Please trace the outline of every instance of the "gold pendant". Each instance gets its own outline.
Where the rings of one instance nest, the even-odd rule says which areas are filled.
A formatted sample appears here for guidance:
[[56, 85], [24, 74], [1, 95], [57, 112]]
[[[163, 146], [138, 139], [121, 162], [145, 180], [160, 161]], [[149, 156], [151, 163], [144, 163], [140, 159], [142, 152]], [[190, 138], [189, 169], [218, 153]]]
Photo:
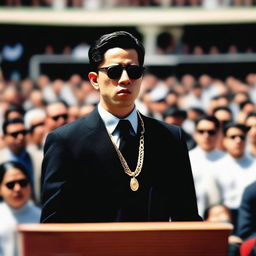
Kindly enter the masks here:
[[134, 177], [132, 177], [130, 181], [130, 187], [132, 191], [137, 191], [139, 187], [139, 183], [137, 179]]

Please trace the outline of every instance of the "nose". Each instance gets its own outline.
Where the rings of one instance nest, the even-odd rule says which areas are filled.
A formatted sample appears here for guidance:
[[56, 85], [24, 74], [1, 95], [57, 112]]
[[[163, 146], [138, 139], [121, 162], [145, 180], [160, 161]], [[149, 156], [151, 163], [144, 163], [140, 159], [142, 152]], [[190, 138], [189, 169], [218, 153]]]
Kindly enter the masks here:
[[16, 182], [13, 189], [15, 191], [20, 191], [21, 189], [21, 187], [19, 183], [17, 182]]
[[129, 84], [130, 83], [130, 79], [126, 70], [124, 68], [121, 74], [121, 78], [120, 76], [119, 83], [122, 84]]

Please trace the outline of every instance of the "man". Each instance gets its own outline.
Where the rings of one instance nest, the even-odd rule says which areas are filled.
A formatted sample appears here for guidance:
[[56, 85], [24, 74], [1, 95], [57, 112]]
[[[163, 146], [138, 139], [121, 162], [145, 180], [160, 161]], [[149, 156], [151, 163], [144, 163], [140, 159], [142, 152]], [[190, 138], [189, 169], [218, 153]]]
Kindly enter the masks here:
[[216, 144], [218, 136], [219, 128], [219, 124], [218, 120], [214, 116], [206, 115], [199, 118], [195, 123], [195, 127], [194, 138], [197, 144], [195, 148], [189, 151], [189, 154], [195, 183], [197, 198], [198, 205], [200, 214], [204, 215], [205, 210], [220, 201], [218, 189], [214, 181], [213, 177], [215, 169], [216, 162], [220, 160], [224, 156], [224, 152], [222, 152], [216, 149]]
[[139, 93], [143, 74], [144, 48], [136, 38], [127, 32], [121, 31], [104, 35], [90, 48], [89, 57], [92, 70], [88, 76], [93, 87], [100, 92], [100, 103], [92, 113], [74, 122], [55, 130], [49, 134], [45, 146], [45, 154], [43, 163], [42, 184], [42, 211], [41, 222], [103, 222], [126, 221], [170, 221], [185, 221], [202, 220], [198, 214], [192, 175], [187, 151], [183, 135], [180, 128], [143, 116], [136, 110], [134, 102]]
[[30, 154], [28, 153], [26, 149], [27, 141], [27, 131], [24, 124], [23, 119], [19, 118], [15, 118], [17, 119], [5, 120], [2, 127], [3, 133], [3, 140], [5, 144], [4, 148], [0, 150], [0, 163], [11, 160], [19, 162], [24, 165], [27, 171], [31, 181], [33, 185], [34, 183], [34, 171], [32, 162]]
[[256, 163], [254, 159], [245, 152], [246, 140], [247, 131], [248, 131], [247, 127], [241, 124], [235, 123], [228, 123], [224, 128], [224, 145], [226, 149], [227, 154], [217, 163], [216, 168], [216, 179], [218, 184], [220, 188], [222, 203], [227, 206], [231, 210], [235, 232], [236, 227], [236, 223], [237, 211], [240, 205], [242, 195], [245, 187], [251, 183], [256, 180]]
[[29, 132], [27, 150], [32, 158], [34, 169], [35, 194], [36, 202], [39, 203], [40, 201], [40, 186], [41, 174], [41, 170], [43, 155], [43, 148], [42, 150], [44, 140], [45, 138], [45, 125], [46, 113], [44, 109], [38, 108], [33, 108], [35, 109], [28, 110], [25, 115], [24, 118], [26, 128]]
[[60, 101], [55, 101], [57, 102], [49, 103], [46, 107], [46, 112], [47, 116], [45, 120], [45, 123], [46, 133], [48, 133], [61, 126], [67, 123], [68, 117], [68, 108], [66, 104], [64, 102]]
[[249, 130], [247, 136], [248, 134], [248, 138], [247, 147], [248, 151], [251, 156], [256, 157], [256, 112], [253, 112], [248, 114], [245, 120], [245, 124], [248, 128]]
[[[186, 119], [187, 118], [187, 114], [185, 110], [180, 109], [176, 106], [170, 106], [163, 114], [163, 121], [164, 121], [170, 124], [176, 125], [182, 127], [182, 125]], [[184, 133], [187, 146], [188, 150], [190, 150], [196, 146], [196, 144], [191, 134], [190, 134], [185, 131], [183, 131]]]

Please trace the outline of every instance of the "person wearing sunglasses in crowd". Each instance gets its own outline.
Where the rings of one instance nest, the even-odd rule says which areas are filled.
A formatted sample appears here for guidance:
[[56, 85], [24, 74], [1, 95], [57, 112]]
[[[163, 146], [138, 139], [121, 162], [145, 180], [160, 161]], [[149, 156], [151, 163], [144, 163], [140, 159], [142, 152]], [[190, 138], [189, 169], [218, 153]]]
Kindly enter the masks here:
[[4, 148], [0, 150], [0, 163], [11, 160], [19, 162], [24, 165], [27, 171], [33, 186], [34, 186], [34, 169], [32, 157], [26, 149], [27, 143], [27, 139], [28, 131], [25, 126], [23, 119], [19, 118], [9, 120], [5, 120], [2, 126], [3, 134], [3, 139], [5, 146]]
[[220, 159], [216, 165], [215, 176], [221, 195], [221, 202], [229, 208], [231, 212], [232, 216], [232, 222], [234, 226], [234, 233], [236, 232], [237, 222], [237, 211], [240, 206], [242, 195], [246, 186], [255, 181], [256, 181], [256, 162], [246, 151], [246, 141], [248, 129], [244, 124], [234, 123], [229, 123], [225, 125], [223, 130], [224, 136], [224, 140], [223, 142], [226, 149], [227, 154], [221, 159]]
[[189, 152], [193, 175], [196, 189], [197, 199], [200, 214], [203, 216], [205, 215], [205, 210], [212, 205], [219, 203], [220, 198], [219, 191], [213, 178], [213, 173], [215, 170], [215, 165], [217, 161], [223, 157], [225, 153], [216, 149], [216, 144], [217, 142], [220, 125], [219, 121], [213, 116], [209, 115], [204, 115], [197, 119], [195, 123], [195, 130], [193, 136], [196, 142], [197, 146], [191, 150]]
[[28, 175], [27, 171], [23, 165], [17, 162], [12, 161], [8, 161], [0, 164], [0, 195], [3, 201], [0, 204], [0, 255], [7, 256], [15, 256], [19, 255], [17, 249], [17, 224], [26, 223], [39, 223], [41, 211], [38, 207], [34, 205], [33, 201], [31, 200], [32, 190], [30, 179]]
[[68, 119], [68, 106], [62, 101], [55, 101], [57, 102], [49, 103], [46, 107], [46, 115], [45, 124], [46, 134], [67, 123]]
[[143, 65], [145, 52], [143, 46], [136, 37], [126, 31], [117, 31], [100, 37], [90, 48], [89, 55], [91, 70], [88, 75], [91, 84], [100, 94], [100, 102], [92, 113], [76, 121], [60, 127], [49, 134], [45, 143], [42, 173], [42, 211], [41, 222], [97, 222], [142, 221], [191, 221], [201, 220], [197, 210], [197, 206], [192, 174], [184, 135], [180, 128], [145, 116], [138, 112], [134, 103], [139, 93], [144, 71]]

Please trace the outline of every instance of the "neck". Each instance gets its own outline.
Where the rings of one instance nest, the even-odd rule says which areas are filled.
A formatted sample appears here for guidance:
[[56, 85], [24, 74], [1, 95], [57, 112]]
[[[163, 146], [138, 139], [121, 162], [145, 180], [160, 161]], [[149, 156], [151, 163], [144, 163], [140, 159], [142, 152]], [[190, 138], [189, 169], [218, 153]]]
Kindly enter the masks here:
[[254, 156], [256, 156], [256, 144], [251, 144], [250, 151], [250, 153]]
[[110, 109], [107, 105], [101, 104], [104, 109], [113, 115], [121, 119], [126, 117], [134, 110], [135, 106], [136, 105], [125, 107], [118, 107], [120, 106], [114, 107], [112, 105]]

